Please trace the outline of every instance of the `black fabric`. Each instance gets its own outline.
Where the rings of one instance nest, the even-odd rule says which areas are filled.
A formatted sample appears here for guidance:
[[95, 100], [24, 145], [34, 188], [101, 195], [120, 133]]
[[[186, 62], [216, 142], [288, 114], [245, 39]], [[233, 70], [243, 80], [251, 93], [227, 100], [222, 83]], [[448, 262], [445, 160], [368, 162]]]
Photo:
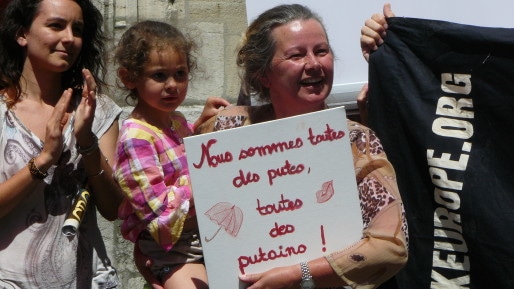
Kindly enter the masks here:
[[431, 20], [395, 17], [390, 19], [385, 43], [369, 59], [369, 122], [382, 141], [386, 152], [396, 171], [400, 190], [406, 210], [409, 228], [410, 249], [408, 265], [395, 277], [399, 288], [514, 288], [514, 29], [481, 27]]

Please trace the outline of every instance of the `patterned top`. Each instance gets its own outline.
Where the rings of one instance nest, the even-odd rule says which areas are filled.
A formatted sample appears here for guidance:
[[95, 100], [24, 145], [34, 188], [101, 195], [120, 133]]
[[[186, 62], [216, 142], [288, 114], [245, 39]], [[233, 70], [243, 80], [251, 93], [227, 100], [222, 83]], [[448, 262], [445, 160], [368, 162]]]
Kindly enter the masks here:
[[[398, 272], [405, 264], [407, 260], [408, 241], [407, 226], [404, 209], [398, 189], [394, 170], [391, 164], [387, 159], [380, 141], [372, 130], [358, 123], [348, 120], [349, 137], [352, 151], [363, 222], [362, 238], [351, 245], [338, 251], [329, 253], [326, 258], [336, 273], [349, 285], [353, 288], [375, 288]], [[245, 107], [241, 106], [229, 107], [198, 127], [195, 133], [203, 133], [232, 128], [275, 119], [272, 105], [264, 105], [259, 107]]]
[[[117, 274], [110, 264], [96, 218], [96, 207], [90, 201], [85, 216], [75, 237], [66, 237], [61, 231], [65, 219], [71, 209], [73, 199], [86, 184], [86, 175], [80, 154], [76, 151], [76, 141], [72, 126], [74, 115], [64, 132], [64, 143], [63, 152], [58, 163], [50, 168], [44, 182], [39, 182], [34, 187], [33, 193], [8, 214], [0, 219], [0, 288], [113, 288], [118, 286]], [[24, 126], [13, 111], [7, 109], [4, 96], [0, 96], [0, 182], [4, 182], [26, 166], [29, 160], [41, 153], [44, 142]], [[100, 138], [120, 115], [121, 109], [107, 96], [98, 97], [92, 131]]]
[[162, 130], [145, 122], [131, 118], [123, 121], [117, 148], [114, 175], [126, 196], [118, 212], [119, 218], [123, 220], [121, 230], [123, 237], [131, 241], [135, 242], [141, 232], [146, 230], [166, 251], [170, 251], [180, 236], [187, 216], [194, 216], [194, 211], [190, 209], [191, 190], [187, 162], [184, 150], [183, 138], [192, 135], [192, 125], [188, 123], [182, 114], [178, 112], [173, 112], [172, 127]]

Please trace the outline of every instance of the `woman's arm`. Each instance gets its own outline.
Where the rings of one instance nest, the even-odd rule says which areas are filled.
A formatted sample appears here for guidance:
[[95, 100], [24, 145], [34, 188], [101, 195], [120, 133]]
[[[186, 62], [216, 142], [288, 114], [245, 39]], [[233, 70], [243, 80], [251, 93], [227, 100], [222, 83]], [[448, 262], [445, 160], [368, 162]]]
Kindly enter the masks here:
[[401, 198], [397, 185], [395, 172], [387, 158], [380, 142], [373, 131], [355, 122], [349, 121], [350, 136], [360, 200], [363, 213], [363, 220], [364, 224], [363, 237], [360, 241], [344, 250], [330, 254], [327, 259], [340, 277], [347, 283], [358, 288], [374, 288], [384, 282], [395, 274], [405, 265], [408, 255], [407, 226]]
[[[63, 145], [63, 137], [62, 132], [64, 127], [68, 121], [68, 117], [66, 113], [68, 107], [72, 96], [72, 90], [70, 89], [64, 91], [60, 99], [56, 104], [52, 113], [46, 125], [45, 138], [44, 146], [40, 154], [33, 159], [33, 170], [38, 171], [42, 174], [46, 173], [50, 167], [56, 163], [61, 156]], [[27, 197], [33, 192], [35, 187], [42, 184], [43, 180], [32, 173], [27, 163], [20, 171], [4, 182], [0, 184], [0, 218], [6, 215], [19, 205]]]
[[114, 163], [114, 155], [118, 133], [118, 122], [114, 121], [107, 131], [102, 135], [98, 141], [99, 148], [89, 154], [84, 154], [82, 158], [84, 163], [88, 182], [91, 190], [95, 205], [102, 216], [108, 220], [112, 221], [117, 219], [118, 208], [123, 200], [123, 195], [119, 186], [113, 178], [112, 164]]
[[[407, 228], [400, 195], [397, 188], [395, 175], [392, 166], [388, 161], [378, 139], [368, 128], [350, 121], [349, 126], [360, 200], [363, 208], [363, 216], [364, 226], [362, 239], [347, 247], [323, 257], [308, 261], [309, 268], [317, 287], [322, 288], [327, 287], [352, 286], [352, 288], [376, 288], [395, 274], [404, 266], [407, 260]], [[298, 288], [301, 278], [300, 265], [296, 265], [274, 268], [262, 273], [240, 276], [240, 280], [253, 284], [247, 289], [262, 288]]]
[[75, 135], [77, 139], [78, 151], [82, 156], [88, 183], [94, 202], [102, 216], [108, 220], [112, 221], [117, 218], [117, 211], [122, 199], [122, 195], [120, 190], [113, 178], [111, 165], [115, 151], [116, 142], [118, 135], [118, 122], [114, 121], [106, 132], [98, 139], [96, 135], [92, 132], [92, 125], [94, 120], [97, 103], [97, 99], [96, 90], [97, 86], [93, 76], [87, 69], [83, 69], [84, 83], [81, 101], [77, 108], [75, 115], [76, 117], [74, 125]]

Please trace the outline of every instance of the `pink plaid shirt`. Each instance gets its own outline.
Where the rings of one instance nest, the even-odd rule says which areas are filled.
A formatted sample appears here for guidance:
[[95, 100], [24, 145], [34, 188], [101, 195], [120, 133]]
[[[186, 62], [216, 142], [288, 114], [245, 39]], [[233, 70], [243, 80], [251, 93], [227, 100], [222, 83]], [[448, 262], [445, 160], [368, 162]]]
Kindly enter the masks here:
[[172, 127], [162, 130], [147, 123], [136, 119], [128, 119], [123, 121], [118, 142], [114, 170], [114, 176], [124, 192], [126, 197], [118, 211], [119, 218], [123, 220], [121, 227], [121, 232], [125, 239], [135, 242], [142, 231], [147, 230], [152, 236], [165, 250], [169, 251], [180, 237], [186, 217], [194, 214], [189, 205], [189, 201], [192, 195], [190, 184], [188, 168], [182, 138], [192, 135], [192, 125], [188, 123], [182, 114], [178, 112], [173, 112], [173, 121]]

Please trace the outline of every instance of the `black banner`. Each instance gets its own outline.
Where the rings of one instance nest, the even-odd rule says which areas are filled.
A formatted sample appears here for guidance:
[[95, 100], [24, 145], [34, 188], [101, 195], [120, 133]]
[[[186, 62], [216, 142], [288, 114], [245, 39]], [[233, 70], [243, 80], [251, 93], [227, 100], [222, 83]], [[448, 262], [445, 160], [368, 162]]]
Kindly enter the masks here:
[[424, 288], [514, 288], [514, 29], [479, 27], [439, 21], [397, 17], [390, 18], [385, 43], [370, 57], [369, 76], [369, 105], [370, 125], [381, 139], [390, 160], [395, 168], [408, 219], [410, 248], [408, 265], [396, 276], [398, 287], [403, 289]]

